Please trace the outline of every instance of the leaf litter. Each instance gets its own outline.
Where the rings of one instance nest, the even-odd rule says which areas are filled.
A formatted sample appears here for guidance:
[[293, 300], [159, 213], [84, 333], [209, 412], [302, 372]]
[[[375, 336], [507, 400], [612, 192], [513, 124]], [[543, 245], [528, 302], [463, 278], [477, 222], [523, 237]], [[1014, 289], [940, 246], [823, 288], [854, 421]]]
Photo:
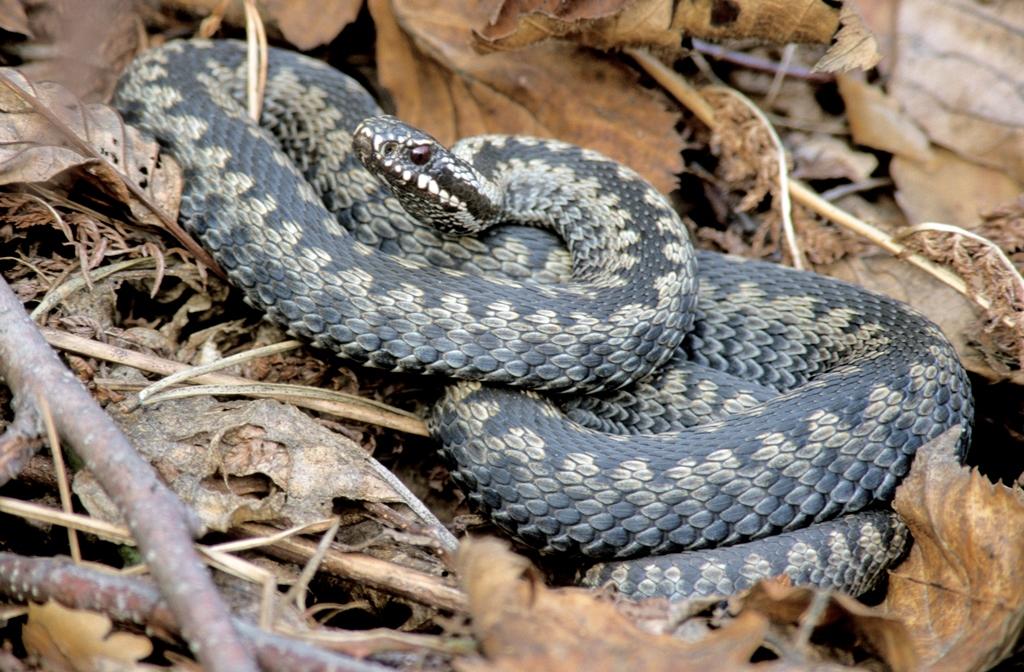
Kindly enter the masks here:
[[[798, 66], [842, 70], [894, 52], [879, 63], [880, 78], [841, 74], [836, 83], [844, 112], [818, 105], [819, 81], [784, 77], [694, 59], [693, 77], [723, 76], [763, 104], [795, 160], [796, 174], [823, 187], [850, 186], [836, 201], [895, 234], [926, 219], [960, 225], [997, 245], [1019, 269], [1021, 209], [1014, 112], [989, 98], [1017, 76], [1010, 28], [1019, 22], [1018, 10], [997, 3], [984, 8], [981, 22], [951, 4], [934, 16], [952, 50], [937, 51], [921, 2], [900, 3], [898, 29], [878, 29], [878, 3], [798, 3], [781, 13], [758, 1], [728, 3], [738, 14], [712, 23], [675, 2], [474, 2], [462, 0], [447, 13], [419, 0], [369, 0], [369, 13], [357, 19], [350, 2], [317, 25], [314, 2], [265, 2], [264, 10], [284, 38], [303, 48], [328, 42], [344, 27], [376, 29], [376, 75], [400, 114], [446, 140], [483, 132], [515, 132], [557, 137], [594, 147], [635, 167], [667, 193], [683, 173], [687, 185], [699, 184], [728, 226], [699, 226], [696, 238], [734, 252], [778, 258], [777, 177], [772, 148], [750, 117], [717, 104], [720, 123], [716, 139], [640, 75], [629, 60], [591, 48], [647, 45], [684, 59], [680, 36], [834, 42], [832, 49], [805, 47]], [[895, 502], [917, 540], [907, 560], [893, 571], [888, 592], [877, 608], [818, 591], [768, 581], [724, 604], [696, 606], [681, 618], [679, 605], [645, 605], [666, 615], [661, 620], [636, 617], [638, 607], [578, 589], [548, 589], [543, 574], [502, 545], [485, 539], [464, 543], [455, 572], [469, 597], [470, 628], [481, 652], [446, 660], [459, 669], [747, 669], [831, 669], [843, 665], [896, 669], [989, 669], [1012, 653], [1022, 627], [1020, 489], [992, 483], [975, 470], [943, 461], [939, 446], [922, 451]], [[400, 549], [417, 535], [415, 524], [367, 506], [394, 496], [364, 464], [368, 447], [391, 452], [387, 459], [424, 466], [407, 451], [415, 444], [368, 428], [315, 419], [277, 401], [223, 402], [202, 398], [169, 402], [118, 416], [135, 443], [214, 529], [232, 530], [244, 521], [306, 522], [339, 512], [339, 497], [360, 506], [343, 508], [350, 524], [342, 536], [353, 549], [388, 535], [387, 561], [443, 576], [443, 564]], [[155, 221], [103, 159], [149, 190], [166, 161], [150, 146], [104, 107], [86, 105], [64, 90], [21, 81], [35, 105], [8, 88], [1, 97], [0, 131], [9, 144], [0, 159], [0, 206], [13, 217], [0, 226], [0, 240], [17, 244], [24, 263], [0, 267], [6, 277], [13, 267], [24, 298], [35, 298], [74, 262], [56, 253], [37, 255], [44, 224], [93, 231], [87, 268], [101, 264], [109, 252], [137, 255], [143, 248], [102, 246], [112, 236], [140, 235], [107, 214], [49, 198], [78, 183], [100, 188], [140, 222]], [[917, 305], [927, 297], [970, 368], [990, 378], [1019, 381], [1021, 343], [1019, 274], [993, 261], [992, 248], [970, 237], [914, 236], [915, 250], [955, 269], [994, 309], [979, 319], [971, 303], [896, 259], [864, 254], [865, 244], [821, 221], [817, 210], [797, 207], [793, 217], [808, 258]], [[190, 363], [252, 346], [251, 317], [223, 312], [202, 281], [146, 286], [172, 313], [138, 297], [138, 279], [110, 285], [117, 303], [88, 309], [88, 301], [59, 305], [50, 320], [60, 327], [99, 314], [102, 334], [156, 333]], [[357, 391], [411, 402], [420, 391], [365, 372], [354, 374], [308, 351], [290, 368], [260, 371], [258, 375], [344, 381]], [[464, 514], [435, 465], [427, 476], [404, 472], [431, 504]], [[926, 91], [914, 79], [950, 66], [963, 73], [958, 85], [977, 89]], [[83, 470], [74, 480], [82, 502], [101, 517], [115, 514]], [[371, 620], [390, 600], [350, 585], [351, 594], [370, 598], [352, 611]], [[77, 360], [76, 370], [92, 382], [110, 366], [93, 357]], [[465, 626], [434, 614], [434, 624], [458, 638]], [[995, 80], [975, 78], [973, 68], [992, 59]], [[15, 185], [28, 182], [45, 189], [28, 199]], [[431, 613], [420, 608], [407, 624], [428, 625]], [[172, 210], [180, 187], [170, 186], [161, 206]], [[199, 2], [177, 0], [179, 8], [206, 13]], [[748, 47], [741, 41], [726, 44], [741, 56]], [[379, 516], [368, 530], [366, 509]], [[128, 382], [138, 374], [116, 370]], [[684, 168], [680, 151], [695, 161]], [[876, 29], [881, 48], [865, 29]]]

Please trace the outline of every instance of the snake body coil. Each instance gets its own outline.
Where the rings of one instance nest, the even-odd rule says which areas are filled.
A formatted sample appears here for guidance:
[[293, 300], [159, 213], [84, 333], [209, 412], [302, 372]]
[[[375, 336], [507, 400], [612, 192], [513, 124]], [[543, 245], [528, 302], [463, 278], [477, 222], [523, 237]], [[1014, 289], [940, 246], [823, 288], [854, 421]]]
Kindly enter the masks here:
[[[613, 580], [629, 593], [681, 595], [732, 591], [759, 577], [785, 572], [797, 580], [861, 591], [902, 548], [906, 532], [890, 513], [863, 511], [890, 499], [918, 447], [954, 425], [970, 426], [970, 387], [954, 351], [935, 326], [901, 304], [839, 282], [762, 263], [691, 251], [685, 229], [665, 201], [633, 172], [594, 153], [561, 143], [514, 136], [485, 136], [462, 141], [448, 154], [428, 137], [383, 118], [355, 126], [380, 110], [354, 81], [316, 61], [274, 49], [261, 129], [245, 121], [240, 70], [244, 49], [229, 42], [171, 43], [138, 58], [120, 83], [116, 101], [128, 121], [156, 135], [186, 170], [181, 217], [255, 306], [299, 336], [367, 365], [458, 377], [432, 412], [431, 426], [472, 499], [513, 535], [540, 548], [610, 560], [694, 550], [691, 555], [600, 565], [586, 576], [591, 583]], [[450, 238], [416, 220], [409, 212], [428, 215], [444, 231], [506, 221], [551, 229], [500, 226], [472, 238]], [[546, 397], [491, 384], [586, 395]], [[353, 148], [386, 179], [371, 176], [353, 157]]]

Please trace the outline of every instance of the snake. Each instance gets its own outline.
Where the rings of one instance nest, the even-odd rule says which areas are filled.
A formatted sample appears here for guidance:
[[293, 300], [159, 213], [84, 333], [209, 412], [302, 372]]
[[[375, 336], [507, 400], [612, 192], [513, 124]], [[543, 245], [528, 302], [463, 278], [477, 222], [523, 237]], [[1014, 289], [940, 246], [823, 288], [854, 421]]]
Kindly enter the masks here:
[[897, 301], [825, 276], [693, 248], [686, 226], [664, 196], [633, 170], [590, 149], [521, 134], [465, 137], [447, 149], [431, 136], [387, 115], [359, 82], [318, 60], [272, 47], [260, 123], [250, 121], [245, 103], [245, 46], [229, 40], [182, 40], [144, 51], [121, 76], [114, 99], [126, 122], [156, 138], [184, 171], [179, 221], [208, 251], [251, 305], [295, 336], [358, 365], [435, 376], [446, 387], [428, 414], [429, 429], [470, 503], [518, 542], [580, 561], [579, 579], [586, 585], [614, 584], [625, 596], [678, 599], [735, 592], [764, 577], [786, 574], [791, 580], [861, 594], [873, 587], [908, 545], [907, 529], [888, 505], [919, 448], [954, 426], [965, 428], [954, 450], [964, 460], [974, 408], [969, 381], [953, 347], [935, 323]]

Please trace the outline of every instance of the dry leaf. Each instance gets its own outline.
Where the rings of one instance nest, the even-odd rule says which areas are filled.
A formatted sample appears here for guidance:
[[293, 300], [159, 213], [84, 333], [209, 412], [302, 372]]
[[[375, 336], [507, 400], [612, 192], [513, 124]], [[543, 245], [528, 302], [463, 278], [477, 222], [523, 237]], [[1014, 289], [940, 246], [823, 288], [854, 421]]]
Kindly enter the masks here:
[[898, 619], [885, 615], [880, 609], [869, 607], [853, 598], [841, 593], [828, 592], [813, 588], [788, 585], [778, 581], [761, 580], [745, 593], [733, 599], [730, 603], [738, 608], [740, 615], [749, 611], [760, 614], [774, 624], [786, 626], [799, 626], [804, 619], [813, 617], [814, 629], [830, 629], [831, 635], [822, 635], [821, 639], [829, 643], [832, 639], [853, 640], [874, 654], [895, 672], [914, 670], [917, 664], [917, 657], [912, 647], [907, 628]]
[[104, 615], [90, 611], [69, 609], [52, 600], [42, 605], [29, 603], [28, 620], [22, 630], [22, 639], [27, 650], [44, 661], [48, 670], [73, 670], [77, 672], [90, 672], [109, 669], [111, 663], [119, 664], [116, 669], [126, 669], [152, 653], [152, 642], [146, 637], [123, 632], [111, 632], [112, 625], [110, 619]]
[[918, 126], [904, 114], [896, 100], [887, 96], [878, 87], [868, 84], [855, 76], [843, 75], [837, 78], [838, 88], [846, 107], [846, 112], [851, 134], [856, 143], [919, 161], [931, 160], [931, 155], [928, 138]]
[[1024, 2], [933, 2], [929, 0], [903, 0], [899, 5], [897, 21], [897, 52], [890, 93], [934, 142], [952, 150], [967, 160], [1005, 172], [1015, 181], [1024, 183], [1024, 70], [1021, 66], [1024, 61]]
[[839, 19], [841, 27], [835, 37], [834, 43], [814, 67], [814, 71], [835, 72], [847, 72], [851, 70], [868, 70], [876, 66], [881, 59], [878, 43], [865, 25], [857, 10], [851, 2], [843, 2]]
[[766, 627], [765, 619], [751, 612], [699, 641], [687, 643], [666, 635], [656, 635], [641, 631], [608, 601], [597, 598], [592, 592], [577, 588], [551, 589], [545, 587], [527, 560], [510, 552], [506, 543], [493, 539], [472, 539], [463, 542], [459, 557], [459, 574], [469, 597], [473, 629], [487, 661], [460, 661], [459, 669], [479, 672], [499, 670], [584, 670], [599, 672], [603, 670], [690, 671], [706, 672], [710, 669], [737, 670], [756, 669], [749, 665], [750, 656], [761, 645]]
[[333, 0], [326, 2], [319, 0], [263, 0], [259, 3], [266, 17], [276, 22], [285, 38], [301, 50], [306, 51], [331, 42], [348, 25], [355, 20], [362, 5], [362, 0]]
[[509, 133], [558, 138], [600, 151], [636, 169], [665, 193], [673, 189], [683, 165], [680, 153], [683, 144], [675, 130], [679, 115], [668, 111], [669, 102], [662, 93], [639, 86], [636, 74], [622, 64], [568, 44], [546, 44], [516, 53], [477, 54], [470, 45], [471, 28], [486, 20], [486, 4], [475, 0], [460, 0], [442, 5], [424, 0], [371, 0], [369, 6], [377, 27], [377, 47], [380, 81], [394, 97], [398, 116], [430, 132], [446, 145], [461, 137], [485, 133]]
[[24, 52], [16, 44], [8, 47], [10, 51], [23, 57], [24, 61], [17, 69], [34, 81], [50, 81], [59, 83], [87, 102], [101, 102], [109, 99], [120, 73], [138, 51], [144, 31], [139, 3], [134, 0], [89, 0], [88, 11], [82, 11], [82, 0], [39, 0], [23, 3], [29, 10], [28, 19], [35, 38], [24, 44]]
[[34, 36], [29, 26], [28, 18], [23, 7], [21, 0], [0, 0], [0, 28], [8, 32], [22, 35], [28, 37]]
[[158, 225], [152, 212], [135, 199], [119, 175], [118, 171], [143, 189], [154, 202], [175, 218], [181, 189], [181, 176], [179, 166], [165, 156], [158, 159], [159, 147], [156, 142], [145, 139], [134, 129], [125, 125], [116, 111], [108, 105], [83, 103], [60, 85], [49, 83], [34, 84], [14, 69], [0, 69], [0, 184], [47, 182], [72, 169], [79, 169], [93, 177], [93, 181], [120, 202], [129, 204], [138, 220]]
[[[208, 397], [164, 401], [129, 413], [113, 412], [114, 419], [143, 456], [151, 462], [168, 485], [197, 512], [206, 527], [222, 531], [242, 522], [285, 519], [298, 525], [332, 516], [335, 498], [341, 497], [355, 501], [395, 501], [395, 495], [368, 463], [366, 453], [357, 444], [327, 429], [294, 407], [271, 400], [219, 403]], [[92, 515], [108, 520], [118, 520], [116, 510], [86, 470], [76, 475], [72, 486]]]
[[[330, 43], [344, 28], [355, 20], [362, 5], [362, 0], [257, 0], [256, 5], [261, 17], [266, 24], [267, 30], [272, 34], [280, 33], [287, 41], [304, 51]], [[231, 25], [244, 26], [245, 22], [242, 2], [232, 2], [224, 9], [222, 0], [171, 0], [170, 4], [200, 16], [206, 16], [215, 11], [225, 11], [224, 20]]]
[[853, 150], [848, 143], [832, 136], [821, 134], [810, 135], [790, 134], [787, 138], [786, 145], [792, 147], [792, 155], [795, 166], [791, 177], [804, 180], [819, 180], [842, 179], [857, 182], [867, 179], [878, 167], [878, 158], [872, 154]]
[[504, 0], [491, 19], [474, 33], [480, 46], [492, 49], [516, 49], [548, 39], [566, 37], [586, 45], [603, 49], [632, 45], [648, 45], [678, 51], [683, 35], [716, 40], [721, 39], [756, 38], [780, 43], [795, 42], [827, 43], [837, 28], [840, 13], [830, 3], [819, 0], [800, 0], [786, 3], [749, 0], [674, 2], [667, 0], [577, 0], [573, 2], [554, 0]]
[[932, 160], [925, 163], [894, 157], [889, 171], [897, 188], [896, 199], [911, 224], [931, 221], [952, 224], [970, 229], [980, 221], [982, 214], [1016, 199], [1022, 192], [1021, 184], [999, 171], [968, 161], [949, 151], [935, 148]]
[[923, 670], [987, 670], [1011, 653], [1024, 627], [1024, 537], [1018, 532], [1024, 528], [1024, 499], [1019, 489], [993, 483], [973, 469], [960, 465], [952, 456], [958, 433], [955, 428], [919, 450], [909, 475], [897, 491], [893, 506], [907, 522], [915, 541], [909, 556], [890, 576], [890, 589], [882, 608], [907, 624], [924, 663]]

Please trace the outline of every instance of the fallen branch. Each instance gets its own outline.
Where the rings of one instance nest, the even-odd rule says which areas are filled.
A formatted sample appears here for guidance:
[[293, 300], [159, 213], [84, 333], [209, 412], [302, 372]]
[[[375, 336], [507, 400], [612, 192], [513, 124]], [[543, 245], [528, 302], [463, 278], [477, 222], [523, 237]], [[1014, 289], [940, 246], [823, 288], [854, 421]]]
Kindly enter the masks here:
[[126, 521], [194, 652], [207, 670], [256, 670], [255, 662], [231, 625], [229, 612], [221, 600], [209, 574], [192, 547], [192, 535], [200, 530], [196, 517], [159, 480], [149, 464], [144, 461], [76, 377], [63, 364], [44, 339], [7, 283], [0, 277], [0, 374], [12, 391], [19, 409], [30, 400], [46, 398], [59, 435], [75, 450], [125, 516]]
[[[28, 558], [0, 551], [0, 593], [15, 600], [41, 602], [52, 599], [68, 607], [101, 612], [116, 621], [136, 624], [152, 629], [179, 632], [178, 622], [160, 594], [150, 582], [139, 578], [111, 575], [94, 569], [78, 566], [64, 559], [48, 558]], [[390, 668], [356, 660], [312, 646], [296, 639], [267, 632], [242, 619], [232, 618], [231, 623], [256, 655], [262, 668], [266, 670], [297, 670], [305, 672], [387, 672]]]

